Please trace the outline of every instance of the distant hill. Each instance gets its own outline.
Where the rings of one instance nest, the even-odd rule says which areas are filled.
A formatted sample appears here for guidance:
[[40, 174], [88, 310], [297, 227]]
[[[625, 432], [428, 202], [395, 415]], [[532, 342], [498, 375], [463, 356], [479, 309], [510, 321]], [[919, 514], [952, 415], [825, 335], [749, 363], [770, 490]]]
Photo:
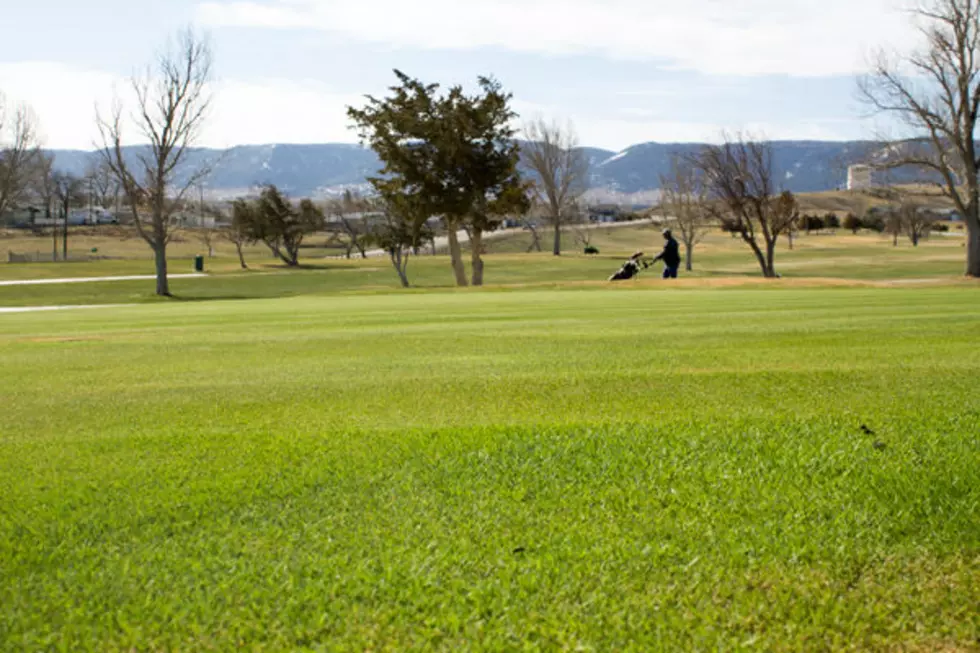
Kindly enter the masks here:
[[[206, 183], [208, 194], [214, 197], [230, 197], [241, 194], [258, 184], [273, 183], [294, 196], [329, 196], [345, 188], [364, 186], [367, 177], [376, 173], [380, 165], [373, 152], [353, 144], [313, 144], [309, 145], [283, 145], [239, 146], [224, 150], [200, 148], [193, 151], [188, 159], [188, 167], [194, 169], [208, 161], [214, 170]], [[847, 165], [865, 160], [874, 144], [863, 142], [781, 141], [773, 143], [775, 164], [783, 187], [794, 192], [812, 192], [835, 189], [845, 184]], [[668, 172], [670, 156], [674, 152], [685, 154], [694, 153], [701, 145], [645, 143], [632, 146], [618, 153], [598, 148], [583, 148], [590, 159], [592, 196], [624, 196], [658, 190], [660, 175]], [[54, 150], [56, 168], [82, 175], [94, 157], [93, 153], [74, 150]], [[139, 147], [128, 149], [134, 159], [139, 151]]]

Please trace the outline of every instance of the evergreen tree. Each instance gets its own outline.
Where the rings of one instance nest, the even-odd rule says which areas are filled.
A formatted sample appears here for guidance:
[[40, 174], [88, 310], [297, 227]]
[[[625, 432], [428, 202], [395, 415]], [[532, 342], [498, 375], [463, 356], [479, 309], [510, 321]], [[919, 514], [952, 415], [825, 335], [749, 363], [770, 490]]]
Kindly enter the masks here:
[[425, 84], [396, 70], [399, 85], [391, 87], [389, 97], [382, 99], [369, 96], [367, 105], [362, 109], [350, 108], [348, 114], [358, 128], [361, 139], [376, 152], [384, 165], [378, 176], [368, 179], [385, 202], [395, 204], [410, 200], [422, 216], [441, 216], [447, 230], [453, 270], [457, 285], [468, 285], [457, 231], [467, 228], [472, 238], [472, 284], [483, 284], [482, 234], [496, 228], [505, 215], [524, 212], [528, 209], [527, 188], [518, 171], [519, 149], [511, 125], [516, 115], [510, 108], [511, 95], [503, 91], [499, 81], [486, 77], [478, 78], [479, 92], [470, 96], [458, 85], [441, 94], [439, 84]]

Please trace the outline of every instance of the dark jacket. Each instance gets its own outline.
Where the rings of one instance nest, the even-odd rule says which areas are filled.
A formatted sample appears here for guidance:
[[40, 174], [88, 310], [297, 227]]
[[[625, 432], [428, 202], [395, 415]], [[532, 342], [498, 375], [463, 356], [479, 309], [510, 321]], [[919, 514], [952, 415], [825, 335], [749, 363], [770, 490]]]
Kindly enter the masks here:
[[681, 260], [678, 241], [672, 237], [669, 237], [662, 253], [655, 258], [653, 261], [662, 260], [667, 267], [676, 268], [680, 266]]

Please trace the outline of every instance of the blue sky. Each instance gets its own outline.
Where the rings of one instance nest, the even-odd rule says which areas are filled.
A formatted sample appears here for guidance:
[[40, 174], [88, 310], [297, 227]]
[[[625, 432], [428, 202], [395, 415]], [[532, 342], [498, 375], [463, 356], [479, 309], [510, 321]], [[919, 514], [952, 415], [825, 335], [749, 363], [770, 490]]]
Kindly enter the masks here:
[[723, 130], [743, 130], [777, 139], [853, 139], [874, 136], [875, 126], [855, 98], [855, 80], [876, 48], [909, 41], [910, 30], [901, 0], [306, 0], [33, 0], [6, 7], [0, 29], [0, 88], [10, 101], [29, 103], [38, 115], [47, 146], [89, 148], [95, 140], [94, 105], [109, 106], [130, 75], [150, 62], [174, 32], [190, 24], [208, 32], [215, 52], [214, 108], [201, 145], [224, 146], [247, 143], [354, 141], [344, 110], [368, 93], [383, 93], [396, 67], [427, 81], [471, 83], [478, 74], [494, 74], [515, 94], [515, 108], [526, 118], [540, 116], [573, 122], [583, 144], [617, 150], [635, 143], [717, 140]]

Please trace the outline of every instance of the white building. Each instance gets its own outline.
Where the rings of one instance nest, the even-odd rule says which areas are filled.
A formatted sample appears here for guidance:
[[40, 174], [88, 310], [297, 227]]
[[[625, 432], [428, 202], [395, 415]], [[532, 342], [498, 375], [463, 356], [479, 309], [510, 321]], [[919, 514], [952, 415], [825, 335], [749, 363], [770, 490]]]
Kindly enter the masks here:
[[853, 165], [848, 168], [847, 190], [863, 190], [870, 189], [873, 185], [872, 174], [873, 170], [871, 166], [865, 165]]

